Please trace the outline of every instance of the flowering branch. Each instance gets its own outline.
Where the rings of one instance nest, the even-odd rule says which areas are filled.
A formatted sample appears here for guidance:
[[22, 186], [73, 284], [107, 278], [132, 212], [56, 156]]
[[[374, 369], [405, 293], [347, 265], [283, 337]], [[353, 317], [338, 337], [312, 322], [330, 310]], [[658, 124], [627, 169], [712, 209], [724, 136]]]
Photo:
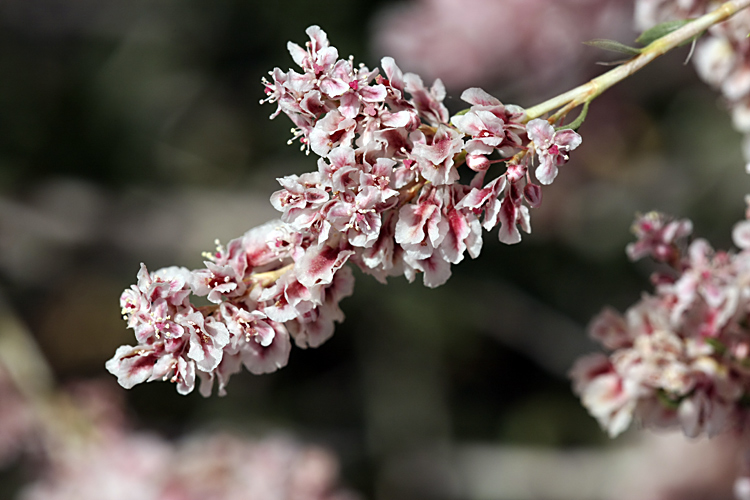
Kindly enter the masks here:
[[[317, 347], [328, 339], [344, 316], [338, 303], [353, 291], [353, 273], [345, 264], [350, 263], [384, 283], [391, 276], [404, 276], [411, 282], [421, 273], [425, 286], [439, 287], [451, 276], [451, 266], [481, 253], [483, 228], [489, 231], [499, 226], [498, 239], [507, 245], [521, 242], [521, 231], [531, 233], [530, 209], [542, 204], [542, 185], [550, 185], [583, 139], [571, 128], [583, 122], [589, 101], [661, 54], [749, 4], [750, 0], [733, 0], [714, 13], [650, 44], [633, 60], [572, 91], [530, 109], [504, 104], [478, 87], [465, 90], [460, 97], [471, 107], [451, 117], [442, 102], [447, 92], [439, 79], [429, 88], [418, 75], [402, 72], [391, 57], [381, 59], [382, 72], [340, 57], [322, 29], [311, 25], [305, 47], [289, 42], [288, 50], [301, 71], [274, 69], [263, 83], [267, 98], [261, 101], [278, 105], [271, 119], [284, 112], [295, 125], [291, 142], [299, 141], [302, 150], [319, 155], [316, 171], [277, 179], [282, 188], [271, 196], [271, 203], [282, 215], [217, 249], [199, 270], [172, 267], [150, 272], [142, 264], [137, 283], [121, 295], [122, 311], [139, 344], [120, 347], [105, 366], [125, 388], [153, 380], [172, 381], [182, 395], [191, 392], [199, 378], [203, 395], [210, 395], [215, 384], [222, 395], [229, 378], [243, 366], [254, 374], [268, 373], [286, 365], [293, 339], [298, 347]], [[580, 103], [585, 105], [576, 122], [557, 130], [552, 126]], [[205, 297], [212, 305], [199, 307], [192, 303], [193, 297]], [[563, 107], [548, 120], [537, 118], [559, 107]]]

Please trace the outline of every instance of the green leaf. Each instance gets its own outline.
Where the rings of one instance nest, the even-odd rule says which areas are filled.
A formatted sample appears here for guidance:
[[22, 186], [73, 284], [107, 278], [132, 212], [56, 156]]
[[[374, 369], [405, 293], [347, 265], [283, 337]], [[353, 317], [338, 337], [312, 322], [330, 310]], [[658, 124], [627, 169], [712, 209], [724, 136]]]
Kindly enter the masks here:
[[669, 394], [663, 389], [657, 389], [657, 398], [666, 408], [674, 410], [678, 408], [680, 403], [684, 397], [674, 396]]
[[657, 25], [643, 32], [635, 41], [645, 46], [687, 24], [693, 20], [691, 19], [684, 19], [682, 20], [678, 20], [668, 21]]
[[704, 339], [705, 343], [711, 346], [718, 355], [723, 355], [728, 351], [727, 346], [717, 339], [709, 337]]
[[594, 39], [583, 43], [587, 45], [599, 48], [604, 50], [622, 53], [635, 56], [641, 54], [641, 49], [633, 47], [631, 47], [616, 41], [607, 39]]
[[582, 109], [578, 117], [572, 122], [564, 126], [558, 127], [554, 130], [561, 130], [570, 129], [576, 131], [581, 125], [585, 119], [588, 111], [589, 105], [591, 101], [586, 101], [584, 104]]

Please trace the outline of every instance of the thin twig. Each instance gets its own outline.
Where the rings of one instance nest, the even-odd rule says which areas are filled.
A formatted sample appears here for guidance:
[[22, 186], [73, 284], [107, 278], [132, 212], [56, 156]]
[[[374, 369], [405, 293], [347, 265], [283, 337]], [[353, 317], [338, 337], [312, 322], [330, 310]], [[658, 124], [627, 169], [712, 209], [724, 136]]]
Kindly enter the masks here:
[[599, 76], [580, 86], [527, 109], [524, 122], [540, 117], [550, 112], [569, 104], [576, 106], [592, 100], [612, 86], [630, 76], [657, 58], [700, 34], [713, 25], [726, 20], [737, 12], [750, 6], [750, 0], [732, 0], [725, 3], [715, 10], [654, 41], [643, 49], [641, 53], [619, 66]]

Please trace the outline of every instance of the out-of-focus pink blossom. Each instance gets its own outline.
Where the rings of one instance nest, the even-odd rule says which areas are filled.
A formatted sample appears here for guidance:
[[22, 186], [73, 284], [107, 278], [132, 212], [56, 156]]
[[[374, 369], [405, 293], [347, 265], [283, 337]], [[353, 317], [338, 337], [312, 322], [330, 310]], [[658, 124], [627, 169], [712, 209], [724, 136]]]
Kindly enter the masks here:
[[353, 500], [358, 497], [339, 486], [337, 460], [328, 452], [320, 448], [302, 446], [289, 439], [273, 438], [260, 441], [253, 441], [227, 434], [196, 436], [174, 444], [149, 434], [124, 433], [117, 436], [58, 449], [46, 474], [21, 492], [19, 500], [186, 500]]
[[2, 365], [0, 365], [0, 469], [17, 458], [19, 454], [28, 448], [29, 440], [35, 433], [37, 423], [32, 405], [23, 397]]
[[692, 234], [692, 222], [686, 219], [674, 220], [658, 212], [650, 212], [637, 218], [633, 225], [632, 230], [638, 241], [627, 245], [626, 252], [629, 258], [634, 261], [648, 256], [657, 261], [672, 263], [685, 248], [687, 239]]
[[601, 354], [593, 354], [579, 359], [571, 370], [575, 391], [581, 398], [582, 402], [597, 420], [609, 433], [613, 437], [621, 433], [630, 425], [635, 404], [634, 394], [631, 394], [632, 387], [624, 383], [622, 377], [617, 373], [607, 357]]
[[604, 36], [612, 38], [627, 34], [632, 3], [626, 1], [578, 0], [431, 0], [414, 0], [386, 9], [375, 21], [375, 46], [377, 51], [395, 56], [406, 67], [432, 78], [440, 77], [450, 89], [502, 80], [516, 85], [519, 78], [526, 78], [536, 86], [558, 82], [563, 75], [574, 78], [581, 73], [575, 69], [584, 60], [589, 64], [594, 56], [580, 42]]
[[735, 253], [714, 251], [705, 240], [698, 239], [686, 244], [693, 225], [687, 220], [676, 221], [661, 214], [653, 213], [638, 218], [634, 227], [638, 243], [628, 246], [628, 254], [633, 260], [648, 255], [657, 261], [669, 263], [671, 268], [655, 275], [656, 290], [653, 295], [646, 295], [622, 316], [609, 307], [591, 322], [590, 332], [611, 354], [596, 354], [579, 360], [571, 372], [575, 389], [590, 412], [611, 435], [618, 435], [634, 419], [649, 427], [677, 427], [690, 437], [705, 435], [710, 437], [723, 432], [746, 433], [749, 415], [746, 403], [750, 390], [750, 332], [748, 328], [748, 315], [750, 311], [750, 254], [743, 235], [747, 221], [740, 222], [735, 228], [735, 238], [741, 251]]
[[[340, 486], [338, 461], [329, 451], [317, 446], [308, 446], [286, 437], [272, 437], [259, 440], [223, 433], [188, 435], [177, 441], [168, 441], [154, 434], [129, 430], [120, 392], [113, 391], [110, 381], [84, 381], [75, 383], [34, 407], [16, 398], [17, 394], [8, 383], [5, 371], [0, 366], [0, 459], [13, 458], [9, 453], [33, 443], [37, 467], [32, 471], [38, 475], [19, 491], [16, 500], [218, 500], [354, 500], [359, 497]], [[329, 298], [333, 302], [348, 291], [340, 282]], [[9, 419], [10, 413], [22, 409], [16, 416], [24, 419]], [[15, 430], [13, 441], [8, 439]]]
[[750, 249], [750, 221], [746, 220], [735, 225], [733, 229], [732, 236], [733, 243], [739, 248], [745, 250]]

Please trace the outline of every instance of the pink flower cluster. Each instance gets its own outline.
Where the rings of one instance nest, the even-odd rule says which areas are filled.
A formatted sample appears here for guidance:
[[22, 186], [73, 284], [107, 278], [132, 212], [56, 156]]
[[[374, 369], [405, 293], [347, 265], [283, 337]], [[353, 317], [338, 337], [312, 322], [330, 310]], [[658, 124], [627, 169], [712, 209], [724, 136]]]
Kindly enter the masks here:
[[[450, 277], [452, 264], [460, 263], [467, 253], [475, 259], [482, 248], [482, 226], [489, 231], [499, 224], [499, 240], [508, 244], [521, 241], [519, 228], [530, 233], [529, 208], [541, 204], [541, 187], [532, 180], [531, 169], [540, 184], [550, 184], [582, 139], [570, 129], [556, 130], [544, 119], [526, 120], [523, 108], [505, 105], [479, 88], [467, 89], [461, 96], [471, 107], [451, 118], [442, 102], [446, 93], [439, 79], [428, 89], [417, 74], [402, 73], [391, 57], [382, 59], [383, 73], [340, 58], [321, 29], [312, 25], [305, 47], [289, 42], [289, 52], [303, 72], [274, 70], [264, 83], [268, 101], [278, 106], [273, 118], [283, 111], [296, 126], [293, 139], [319, 156], [316, 171], [277, 179], [283, 188], [272, 195], [271, 204], [282, 213], [280, 221], [272, 221], [219, 248], [202, 269], [192, 271], [173, 267], [150, 273], [143, 266], [136, 285], [121, 295], [122, 311], [140, 344], [120, 347], [106, 366], [124, 387], [158, 379], [176, 382], [179, 393], [190, 393], [197, 377], [202, 379], [201, 393], [210, 395], [215, 378], [222, 394], [228, 378], [243, 365], [253, 373], [271, 372], [287, 363], [291, 336], [299, 347], [317, 347], [333, 334], [334, 321], [344, 320], [337, 303], [352, 292], [352, 272], [343, 264], [350, 262], [384, 282], [387, 276], [404, 275], [410, 282], [421, 272], [426, 286], [438, 287]], [[211, 304], [195, 307], [190, 296], [205, 297]], [[491, 179], [487, 178], [493, 163], [506, 167]], [[469, 184], [461, 183], [459, 167], [466, 164]]]
[[[446, 93], [439, 79], [428, 89], [418, 75], [402, 72], [391, 57], [382, 58], [383, 74], [340, 58], [321, 29], [315, 26], [307, 29], [310, 40], [304, 48], [290, 42], [289, 51], [303, 72], [274, 70], [266, 84], [267, 101], [279, 104], [273, 117], [284, 111], [297, 126], [294, 138], [320, 156], [317, 172], [279, 179], [283, 189], [272, 196], [272, 202], [293, 229], [328, 244], [346, 247], [357, 266], [382, 280], [387, 276], [404, 274], [411, 281], [417, 272], [423, 272], [425, 285], [433, 287], [443, 284], [450, 275], [450, 265], [460, 262], [467, 251], [472, 258], [478, 255], [482, 245], [481, 226], [489, 230], [500, 224], [499, 240], [514, 244], [522, 239], [518, 227], [530, 232], [528, 207], [541, 203], [541, 190], [528, 173], [534, 157], [538, 158], [537, 179], [543, 184], [551, 183], [570, 152], [580, 144], [580, 136], [572, 130], [557, 131], [543, 119], [525, 123], [525, 113], [519, 106], [506, 105], [477, 87], [466, 90], [460, 97], [472, 107], [451, 118], [442, 102]], [[506, 171], [487, 183], [487, 171], [493, 163], [506, 163]], [[463, 163], [475, 174], [468, 184], [461, 184], [458, 167]]]
[[[697, 41], [693, 61], [700, 77], [711, 86], [720, 90], [732, 114], [734, 128], [745, 135], [743, 150], [746, 160], [750, 163], [750, 40], [747, 36], [750, 31], [750, 12], [744, 9], [725, 22], [711, 27], [706, 34]], [[716, 3], [708, 0], [638, 0], [636, 4], [635, 21], [637, 28], [644, 30], [663, 22], [681, 19], [690, 19], [704, 14], [716, 8]]]
[[575, 390], [588, 410], [613, 437], [627, 428], [635, 417], [646, 427], [679, 427], [688, 436], [715, 435], [723, 431], [743, 431], [746, 427], [750, 389], [750, 287], [750, 219], [736, 224], [733, 235], [739, 252], [715, 251], [703, 238], [687, 242], [692, 227], [688, 220], [674, 221], [660, 214], [650, 213], [636, 221], [635, 230], [639, 240], [628, 247], [628, 254], [635, 259], [648, 255], [660, 262], [669, 264], [668, 270], [654, 274], [655, 291], [653, 295], [645, 295], [623, 315], [607, 307], [590, 325], [590, 333], [610, 354], [593, 354], [578, 360], [571, 372]]

